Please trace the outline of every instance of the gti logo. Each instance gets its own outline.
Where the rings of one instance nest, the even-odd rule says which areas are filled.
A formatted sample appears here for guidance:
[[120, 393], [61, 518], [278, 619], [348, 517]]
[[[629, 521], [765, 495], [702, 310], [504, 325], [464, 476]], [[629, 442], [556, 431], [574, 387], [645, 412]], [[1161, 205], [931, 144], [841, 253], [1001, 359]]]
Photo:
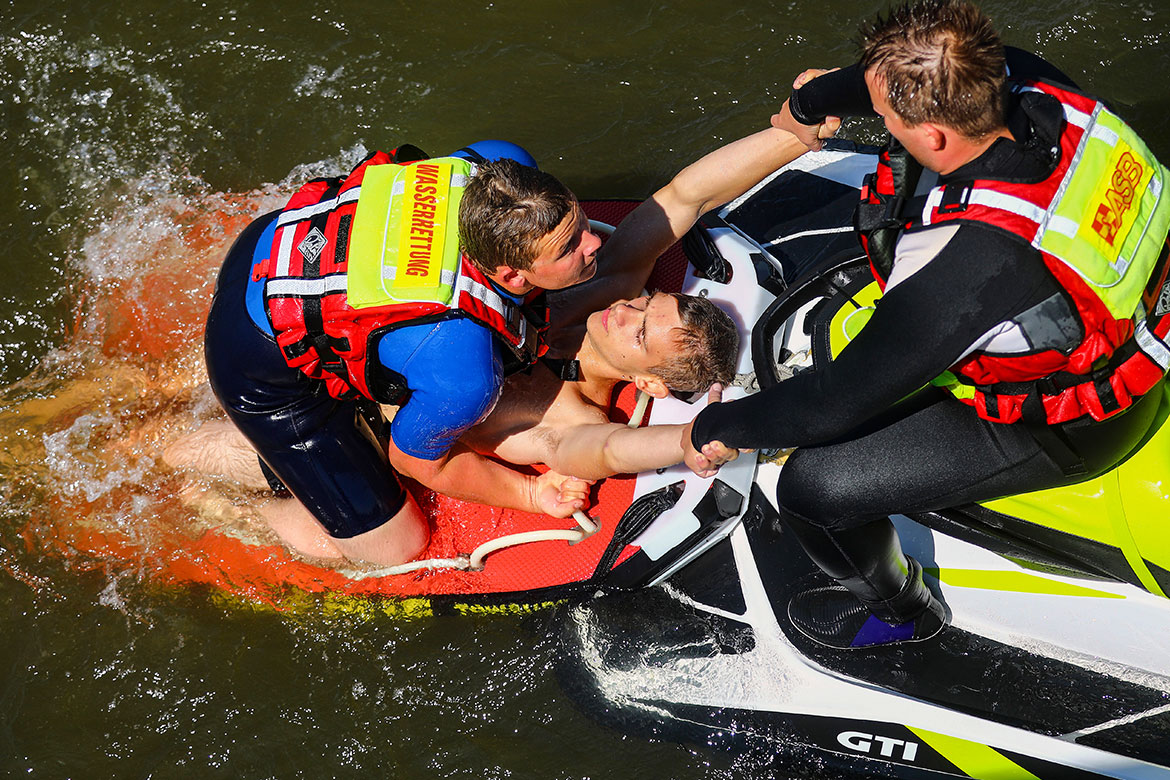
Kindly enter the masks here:
[[873, 754], [875, 746], [879, 755], [886, 758], [895, 757], [895, 749], [901, 747], [901, 759], [910, 762], [915, 761], [919, 743], [906, 741], [894, 738], [868, 734], [854, 731], [847, 731], [837, 734], [837, 740], [842, 746], [861, 753]]

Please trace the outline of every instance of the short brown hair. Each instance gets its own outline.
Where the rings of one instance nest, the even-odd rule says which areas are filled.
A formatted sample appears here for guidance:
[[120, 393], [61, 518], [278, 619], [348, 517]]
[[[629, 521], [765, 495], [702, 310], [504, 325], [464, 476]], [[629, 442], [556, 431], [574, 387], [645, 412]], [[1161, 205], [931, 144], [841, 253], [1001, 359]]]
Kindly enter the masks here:
[[529, 270], [537, 255], [538, 242], [558, 226], [573, 209], [576, 199], [570, 190], [552, 175], [506, 158], [481, 164], [464, 191], [459, 209], [459, 225], [460, 245], [470, 261], [484, 274], [493, 274], [500, 265], [521, 270]]
[[860, 30], [861, 66], [883, 80], [889, 104], [901, 119], [911, 125], [933, 122], [950, 127], [970, 140], [980, 140], [1005, 126], [1006, 72], [1003, 46], [989, 18], [969, 0], [923, 0], [895, 6], [885, 18], [879, 16]]
[[652, 367], [650, 371], [673, 390], [688, 392], [703, 391], [717, 381], [726, 386], [734, 380], [738, 356], [739, 338], [737, 327], [729, 315], [706, 298], [676, 293], [668, 293], [676, 299], [682, 325], [673, 330], [677, 354], [669, 360]]

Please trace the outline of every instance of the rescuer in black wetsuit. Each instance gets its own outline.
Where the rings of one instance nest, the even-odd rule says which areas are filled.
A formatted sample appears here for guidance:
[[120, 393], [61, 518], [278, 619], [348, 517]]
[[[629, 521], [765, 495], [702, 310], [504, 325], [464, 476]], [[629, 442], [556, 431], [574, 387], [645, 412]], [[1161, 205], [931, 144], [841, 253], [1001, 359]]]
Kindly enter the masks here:
[[[1037, 355], [1065, 359], [1083, 346], [1088, 332], [1075, 300], [1039, 251], [990, 217], [969, 216], [925, 225], [918, 215], [893, 214], [897, 221], [865, 225], [868, 250], [879, 276], [887, 275], [885, 293], [866, 327], [829, 367], [798, 375], [756, 395], [705, 409], [693, 423], [689, 443], [695, 453], [713, 441], [734, 448], [799, 447], [784, 467], [776, 494], [781, 516], [813, 560], [840, 585], [797, 593], [788, 611], [800, 631], [830, 647], [855, 647], [931, 638], [946, 624], [946, 611], [923, 583], [921, 565], [903, 554], [889, 514], [935, 510], [1078, 481], [1106, 471], [1127, 455], [1149, 427], [1157, 408], [1156, 393], [1130, 395], [1108, 382], [1114, 365], [1107, 355], [1076, 379], [1101, 391], [1082, 408], [1064, 408], [1060, 416], [1046, 404], [1068, 385], [1069, 366], [1051, 373], [1062, 382], [1013, 396], [999, 383], [972, 407], [929, 383], [949, 369], [1007, 365], [1030, 364], [1039, 386], [1049, 372], [1036, 368]], [[773, 123], [791, 130], [826, 117], [878, 113], [905, 153], [893, 163], [917, 160], [923, 169], [917, 195], [930, 186], [986, 180], [991, 188], [1046, 181], [1066, 158], [1059, 145], [1075, 111], [1042, 90], [1008, 91], [1033, 79], [1063, 80], [1063, 90], [1073, 89], [1057, 70], [1031, 55], [1010, 51], [1005, 68], [1004, 50], [986, 16], [965, 1], [935, 0], [896, 9], [864, 30], [861, 64], [817, 78], [796, 90]], [[1151, 322], [1155, 359], [1168, 356], [1164, 319]], [[1162, 259], [1148, 288], [1168, 301]], [[1167, 366], [1151, 358], [1146, 377], [1157, 385]], [[895, 193], [909, 202], [916, 182], [909, 180]], [[1118, 358], [1135, 350], [1132, 335], [1115, 350]], [[1165, 239], [1165, 229], [1151, 237], [1155, 259]], [[811, 149], [818, 145], [814, 131], [807, 132]]]

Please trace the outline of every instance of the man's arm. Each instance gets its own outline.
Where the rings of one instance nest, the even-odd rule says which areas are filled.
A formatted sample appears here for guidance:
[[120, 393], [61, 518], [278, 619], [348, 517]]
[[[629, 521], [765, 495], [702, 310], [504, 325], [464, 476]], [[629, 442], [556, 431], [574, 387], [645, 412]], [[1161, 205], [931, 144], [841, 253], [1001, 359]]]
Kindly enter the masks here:
[[599, 272], [593, 281], [570, 288], [566, 293], [550, 297], [554, 310], [551, 318], [555, 327], [579, 324], [591, 313], [620, 299], [640, 295], [658, 256], [683, 236], [703, 214], [741, 195], [769, 174], [807, 151], [807, 147], [788, 132], [775, 128], [768, 128], [719, 148], [683, 169], [670, 182], [641, 204], [624, 219], [600, 251]]
[[479, 455], [460, 443], [456, 443], [449, 452], [435, 460], [421, 459], [405, 453], [390, 440], [387, 447], [391, 463], [396, 470], [436, 492], [462, 500], [560, 517], [567, 517], [588, 506], [589, 483], [583, 478], [568, 478], [553, 470], [537, 476], [521, 473], [507, 466]]
[[558, 464], [554, 468], [588, 479], [597, 479], [616, 474], [637, 473], [675, 465], [683, 460], [681, 437], [682, 425], [655, 425], [637, 429], [618, 423], [578, 425], [563, 431], [559, 445], [550, 460]]
[[[528, 463], [543, 462], [555, 471], [589, 480], [601, 479], [615, 474], [638, 473], [674, 465], [683, 461], [684, 447], [682, 437], [684, 425], [653, 425], [637, 429], [607, 420], [599, 413], [596, 418], [588, 419], [583, 417], [568, 424], [542, 423], [513, 433], [494, 445], [494, 454], [510, 461]], [[708, 404], [718, 403], [722, 396], [722, 387], [717, 384], [708, 393]]]
[[671, 466], [683, 461], [682, 425], [655, 425], [635, 429], [619, 423], [577, 425], [559, 432], [559, 439], [548, 459], [551, 468], [589, 480], [599, 479], [616, 474], [632, 474]]

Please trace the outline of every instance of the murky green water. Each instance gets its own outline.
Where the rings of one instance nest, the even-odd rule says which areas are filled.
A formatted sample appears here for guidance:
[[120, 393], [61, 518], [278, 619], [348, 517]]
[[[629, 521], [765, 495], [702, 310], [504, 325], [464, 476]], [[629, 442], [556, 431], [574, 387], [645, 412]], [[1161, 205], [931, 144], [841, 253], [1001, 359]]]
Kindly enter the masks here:
[[[86, 342], [92, 326], [88, 301], [134, 285], [160, 252], [181, 270], [184, 258], [162, 248], [174, 227], [227, 209], [224, 193], [252, 193], [241, 208], [254, 210], [292, 182], [346, 167], [369, 150], [411, 141], [437, 154], [489, 136], [516, 140], [583, 196], [643, 196], [683, 164], [720, 143], [763, 126], [802, 67], [848, 62], [855, 23], [881, 7], [877, 2], [595, 2], [297, 3], [17, 1], [0, 8], [0, 235], [0, 274], [0, 375], [2, 412], [54, 392], [83, 366], [100, 376], [104, 359]], [[115, 567], [66, 548], [52, 550], [35, 530], [55, 498], [54, 517], [110, 489], [87, 464], [83, 444], [70, 450], [34, 423], [6, 427], [0, 538], [0, 774], [25, 777], [184, 777], [752, 778], [770, 775], [766, 755], [741, 756], [627, 736], [597, 727], [569, 703], [551, 672], [557, 650], [550, 614], [502, 618], [443, 618], [408, 622], [348, 615], [313, 600], [291, 615], [223, 602], [201, 592], [152, 586], [150, 560]], [[1092, 91], [1110, 97], [1165, 160], [1169, 158], [1170, 5], [1165, 1], [1002, 0], [986, 3], [1008, 42], [1040, 52]], [[107, 519], [134, 528], [151, 525], [150, 493], [131, 515]], [[112, 426], [96, 399], [92, 421], [79, 408], [69, 419]], [[857, 125], [848, 131], [872, 139], [873, 127]]]

